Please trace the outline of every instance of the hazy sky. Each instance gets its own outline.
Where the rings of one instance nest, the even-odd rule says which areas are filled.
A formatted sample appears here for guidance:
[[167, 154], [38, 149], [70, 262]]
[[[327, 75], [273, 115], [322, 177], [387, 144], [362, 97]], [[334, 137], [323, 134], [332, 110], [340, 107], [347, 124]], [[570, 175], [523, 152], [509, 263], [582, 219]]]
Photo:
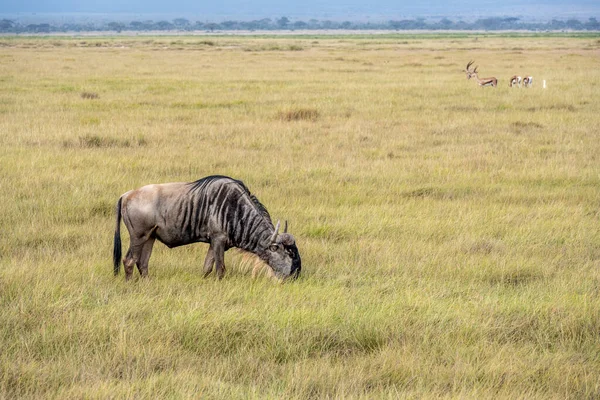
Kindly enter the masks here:
[[244, 19], [287, 16], [291, 18], [317, 18], [354, 19], [358, 17], [377, 17], [390, 19], [406, 17], [442, 15], [449, 16], [500, 16], [498, 15], [539, 17], [599, 16], [600, 0], [578, 0], [574, 1], [556, 0], [519, 1], [515, 0], [433, 0], [425, 2], [419, 2], [404, 0], [273, 0], [143, 0], [0, 0], [0, 14], [21, 13], [63, 13], [180, 14], [179, 16], [233, 17]]

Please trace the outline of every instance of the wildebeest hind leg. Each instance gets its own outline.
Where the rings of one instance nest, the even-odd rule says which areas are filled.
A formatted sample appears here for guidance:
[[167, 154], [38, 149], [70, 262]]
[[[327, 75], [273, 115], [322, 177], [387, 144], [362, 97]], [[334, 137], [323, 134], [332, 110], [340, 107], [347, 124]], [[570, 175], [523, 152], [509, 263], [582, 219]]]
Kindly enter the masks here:
[[140, 258], [137, 263], [137, 267], [142, 277], [148, 277], [148, 267], [149, 261], [152, 251], [153, 245], [156, 238], [152, 237], [143, 244]]
[[206, 277], [212, 272], [215, 259], [214, 254], [213, 248], [212, 244], [211, 244], [206, 255], [203, 271], [204, 271], [204, 277]]
[[141, 249], [139, 245], [137, 250], [135, 246], [131, 245], [123, 261], [124, 268], [125, 272], [125, 277], [126, 281], [130, 280], [132, 276], [134, 267], [136, 263], [139, 258], [139, 253]]
[[134, 267], [141, 257], [142, 249], [145, 242], [132, 241], [130, 244], [130, 247], [123, 261], [126, 281], [131, 279], [133, 273]]

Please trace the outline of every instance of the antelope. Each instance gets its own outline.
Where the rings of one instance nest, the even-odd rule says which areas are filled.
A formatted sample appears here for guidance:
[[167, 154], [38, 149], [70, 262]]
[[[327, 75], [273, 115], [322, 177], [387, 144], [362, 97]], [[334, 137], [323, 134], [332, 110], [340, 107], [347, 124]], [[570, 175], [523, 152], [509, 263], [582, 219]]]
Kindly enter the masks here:
[[497, 86], [497, 79], [494, 77], [480, 79], [478, 76], [477, 68], [477, 65], [474, 70], [471, 72], [469, 72], [467, 79], [469, 79], [474, 76], [478, 83], [480, 87], [490, 86], [495, 87]]
[[514, 76], [510, 78], [509, 87], [517, 87], [517, 85], [520, 89], [521, 85], [522, 79], [520, 76], [514, 75]]
[[525, 76], [523, 79], [523, 86], [526, 87], [531, 87], [533, 82], [533, 77], [531, 76]]

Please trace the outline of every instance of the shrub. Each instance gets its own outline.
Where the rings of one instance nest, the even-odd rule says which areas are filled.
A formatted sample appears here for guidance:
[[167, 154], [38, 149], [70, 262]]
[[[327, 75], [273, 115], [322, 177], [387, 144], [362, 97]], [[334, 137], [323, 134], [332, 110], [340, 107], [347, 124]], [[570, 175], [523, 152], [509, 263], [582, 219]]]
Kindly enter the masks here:
[[285, 121], [290, 121], [309, 120], [314, 121], [318, 119], [320, 115], [317, 109], [296, 109], [294, 110], [283, 111], [278, 114], [278, 118]]
[[86, 99], [98, 99], [99, 97], [100, 96], [96, 93], [92, 92], [82, 92], [81, 94], [81, 98]]

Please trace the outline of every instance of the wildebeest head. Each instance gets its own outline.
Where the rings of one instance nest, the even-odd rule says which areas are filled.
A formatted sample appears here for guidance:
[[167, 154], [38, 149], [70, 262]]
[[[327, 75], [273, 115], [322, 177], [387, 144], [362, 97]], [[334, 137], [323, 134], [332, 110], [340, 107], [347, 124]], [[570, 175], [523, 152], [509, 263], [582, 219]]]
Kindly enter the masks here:
[[301, 270], [301, 259], [293, 235], [287, 233], [287, 221], [285, 222], [284, 233], [279, 234], [279, 221], [271, 238], [271, 243], [267, 249], [266, 260], [269, 265], [272, 269], [276, 277], [280, 279], [286, 279], [291, 277], [294, 279], [298, 278]]

